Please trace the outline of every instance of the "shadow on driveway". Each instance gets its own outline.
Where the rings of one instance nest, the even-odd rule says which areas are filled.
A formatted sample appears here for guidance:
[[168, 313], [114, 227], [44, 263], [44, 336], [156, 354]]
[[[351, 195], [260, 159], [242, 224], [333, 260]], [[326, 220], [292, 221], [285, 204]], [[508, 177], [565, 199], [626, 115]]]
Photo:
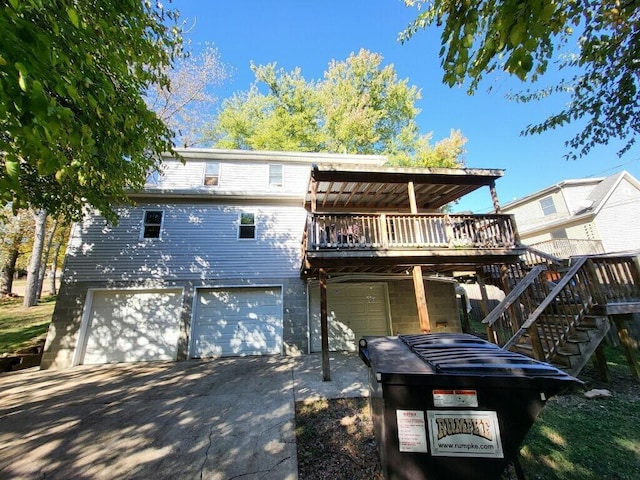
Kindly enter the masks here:
[[86, 366], [59, 371], [26, 371], [0, 375], [0, 478], [23, 479], [196, 479], [231, 480], [282, 479], [293, 480], [297, 478], [293, 384], [293, 359], [285, 357], [252, 357], [204, 361]]
[[75, 367], [67, 370], [27, 370], [0, 375], [0, 479], [116, 479], [297, 480], [297, 464], [295, 433], [295, 401], [367, 395], [367, 369], [355, 354], [331, 353], [331, 382], [322, 382], [321, 357], [316, 354], [297, 357], [252, 357], [181, 362], [125, 364]]

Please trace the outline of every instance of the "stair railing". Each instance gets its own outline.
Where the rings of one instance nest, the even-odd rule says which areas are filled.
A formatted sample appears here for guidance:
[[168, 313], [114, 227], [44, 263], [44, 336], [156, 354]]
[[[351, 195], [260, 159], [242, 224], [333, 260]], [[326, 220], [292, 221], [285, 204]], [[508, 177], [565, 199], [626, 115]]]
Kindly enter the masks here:
[[[577, 260], [521, 326], [514, 336], [501, 347], [507, 351], [514, 346], [525, 336], [529, 338], [533, 351], [534, 358], [544, 361], [550, 361], [558, 352], [570, 333], [579, 325], [594, 303], [588, 270], [583, 268], [588, 259], [583, 257]], [[547, 315], [547, 319], [543, 322], [541, 319], [543, 314]]]
[[499, 345], [503, 344], [517, 332], [527, 317], [527, 312], [533, 311], [539, 300], [541, 300], [540, 292], [544, 289], [542, 277], [547, 268], [543, 265], [537, 265], [530, 270], [514, 287], [505, 297], [487, 316], [483, 321], [486, 326], [489, 340]]

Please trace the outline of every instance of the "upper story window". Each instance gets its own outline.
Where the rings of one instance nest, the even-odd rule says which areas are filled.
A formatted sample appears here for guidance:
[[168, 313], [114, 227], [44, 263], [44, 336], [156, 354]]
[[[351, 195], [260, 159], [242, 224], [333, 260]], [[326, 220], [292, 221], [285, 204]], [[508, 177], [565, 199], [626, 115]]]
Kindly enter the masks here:
[[539, 201], [544, 216], [550, 215], [556, 213], [556, 208], [552, 197], [551, 196], [541, 199], [540, 202]]
[[283, 187], [283, 165], [275, 164], [269, 164], [269, 187]]
[[219, 178], [220, 164], [216, 162], [208, 162], [205, 167], [204, 186], [217, 186], [219, 183]]
[[239, 239], [255, 239], [256, 229], [255, 218], [255, 214], [253, 213], [242, 212], [240, 215], [239, 230]]
[[149, 172], [145, 181], [146, 185], [153, 186], [157, 186], [160, 184], [161, 178], [161, 174], [159, 170], [155, 169]]
[[142, 238], [160, 238], [161, 234], [162, 225], [163, 217], [163, 210], [148, 210], [144, 212], [144, 220], [143, 225]]

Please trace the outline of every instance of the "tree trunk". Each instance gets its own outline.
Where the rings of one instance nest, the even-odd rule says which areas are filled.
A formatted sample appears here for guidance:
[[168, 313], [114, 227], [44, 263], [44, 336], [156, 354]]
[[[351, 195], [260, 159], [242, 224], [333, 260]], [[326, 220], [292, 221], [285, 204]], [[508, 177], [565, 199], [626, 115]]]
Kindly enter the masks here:
[[4, 264], [0, 270], [0, 295], [6, 295], [12, 293], [12, 288], [15, 272], [15, 267], [20, 253], [19, 249], [18, 245], [14, 246], [13, 250], [9, 253], [7, 262]]
[[[49, 292], [51, 296], [57, 295], [57, 285], [56, 287], [57, 279], [57, 269], [60, 253], [63, 245], [62, 236], [55, 245], [52, 266], [50, 276], [50, 283]], [[62, 229], [65, 230], [64, 224]]]
[[39, 210], [34, 213], [35, 228], [34, 229], [34, 238], [32, 252], [27, 271], [27, 280], [23, 304], [24, 307], [31, 307], [36, 305], [37, 301], [39, 274], [41, 261], [45, 240], [45, 231], [47, 215], [46, 211]]
[[40, 269], [38, 285], [38, 292], [37, 296], [40, 300], [44, 283], [44, 278], [46, 274], [49, 260], [49, 257], [54, 237], [58, 223], [57, 219], [52, 223], [51, 229], [46, 245], [42, 259]]

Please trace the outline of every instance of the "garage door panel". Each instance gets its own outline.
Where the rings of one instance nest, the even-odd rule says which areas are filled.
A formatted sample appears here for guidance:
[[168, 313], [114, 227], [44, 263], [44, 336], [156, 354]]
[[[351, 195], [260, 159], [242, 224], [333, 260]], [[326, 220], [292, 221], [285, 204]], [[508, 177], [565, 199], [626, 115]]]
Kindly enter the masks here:
[[256, 288], [240, 287], [236, 288], [201, 290], [198, 294], [198, 306], [194, 319], [192, 357], [259, 355], [264, 354], [281, 354], [283, 345], [282, 306], [281, 288], [277, 287]]
[[[364, 335], [389, 335], [386, 284], [379, 283], [369, 283], [329, 285], [327, 289], [329, 344], [329, 350], [342, 350], [353, 351], [357, 350], [357, 341]], [[319, 288], [315, 287], [310, 291], [311, 351], [321, 351], [320, 316], [320, 301]]]
[[124, 292], [96, 291], [91, 296], [83, 351], [79, 363], [90, 364], [160, 360], [175, 360], [177, 355], [181, 302], [181, 292], [178, 290], [156, 291], [147, 292], [133, 291]]

